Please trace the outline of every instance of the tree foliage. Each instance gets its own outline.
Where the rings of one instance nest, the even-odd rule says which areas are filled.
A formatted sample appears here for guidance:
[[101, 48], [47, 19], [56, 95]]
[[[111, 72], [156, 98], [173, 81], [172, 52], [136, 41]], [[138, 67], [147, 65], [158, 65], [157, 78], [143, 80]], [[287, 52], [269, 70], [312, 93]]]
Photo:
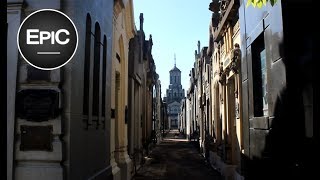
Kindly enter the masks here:
[[265, 6], [266, 6], [268, 1], [269, 3], [270, 1], [270, 3], [273, 7], [274, 5], [277, 1], [278, 0], [247, 0], [247, 4], [246, 5], [247, 7], [251, 5], [254, 7], [262, 8], [260, 7]]

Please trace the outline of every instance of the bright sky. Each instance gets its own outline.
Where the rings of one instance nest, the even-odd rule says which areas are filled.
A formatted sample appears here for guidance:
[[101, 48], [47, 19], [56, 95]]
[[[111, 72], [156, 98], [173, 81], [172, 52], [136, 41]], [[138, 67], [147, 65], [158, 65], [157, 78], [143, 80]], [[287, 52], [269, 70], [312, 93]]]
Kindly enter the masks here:
[[135, 22], [137, 30], [139, 27], [139, 16], [141, 12], [144, 16], [144, 28], [146, 39], [149, 39], [149, 35], [152, 34], [153, 44], [152, 54], [155, 61], [157, 74], [158, 72], [162, 88], [162, 97], [164, 97], [169, 84], [169, 70], [173, 68], [174, 64], [174, 54], [176, 54], [176, 62], [177, 66], [181, 71], [181, 82], [186, 93], [189, 87], [189, 74], [194, 62], [194, 51], [197, 50], [197, 41], [200, 40], [200, 49], [204, 46], [208, 46], [209, 36], [209, 24], [211, 16], [211, 13], [208, 9], [209, 5], [212, 0], [133, 0]]

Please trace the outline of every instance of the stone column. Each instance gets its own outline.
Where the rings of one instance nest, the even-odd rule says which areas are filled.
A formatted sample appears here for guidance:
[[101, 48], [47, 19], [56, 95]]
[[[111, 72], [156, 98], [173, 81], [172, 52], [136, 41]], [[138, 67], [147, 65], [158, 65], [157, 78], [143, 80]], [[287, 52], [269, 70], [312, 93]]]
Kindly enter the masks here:
[[[118, 109], [117, 115], [115, 128], [116, 132], [115, 141], [115, 148], [114, 155], [117, 163], [120, 168], [121, 174], [121, 179], [124, 180], [131, 179], [131, 160], [129, 157], [127, 149], [128, 142], [127, 139], [127, 126], [125, 123], [125, 113], [124, 109], [125, 105], [125, 99], [124, 95], [126, 94], [124, 88], [121, 88], [116, 91], [117, 94], [116, 97], [117, 98], [119, 102], [117, 107]], [[123, 85], [123, 81], [121, 84]]]
[[134, 79], [130, 77], [128, 81], [129, 82], [128, 95], [129, 93], [128, 101], [128, 105], [129, 109], [128, 114], [129, 112], [128, 119], [128, 135], [129, 143], [128, 141], [129, 150], [128, 154], [133, 154], [134, 152], [134, 128], [135, 110], [136, 109], [135, 102], [135, 81]]
[[[128, 154], [127, 148], [128, 144], [127, 135], [127, 125], [125, 122], [125, 108], [127, 104], [127, 88], [128, 68], [126, 62], [120, 62], [119, 66], [120, 70], [119, 75], [116, 76], [115, 96], [116, 100], [116, 121], [115, 128], [116, 132], [115, 141], [115, 158], [118, 165], [120, 169], [121, 175], [122, 180], [131, 180], [131, 160]], [[120, 36], [119, 41], [120, 55], [125, 61], [126, 57], [124, 51], [124, 46], [122, 36]]]
[[116, 80], [116, 70], [115, 72], [113, 68], [112, 73], [112, 88], [111, 93], [112, 97], [112, 102], [111, 107], [113, 111], [113, 114], [111, 115], [110, 132], [111, 130], [110, 137], [110, 163], [112, 167], [112, 171], [113, 177], [114, 180], [120, 180], [121, 178], [120, 173], [120, 169], [115, 159], [115, 137], [119, 135], [116, 134], [116, 117], [115, 119], [116, 114], [115, 109], [117, 108], [115, 104], [116, 104], [115, 99], [115, 93], [117, 93]]

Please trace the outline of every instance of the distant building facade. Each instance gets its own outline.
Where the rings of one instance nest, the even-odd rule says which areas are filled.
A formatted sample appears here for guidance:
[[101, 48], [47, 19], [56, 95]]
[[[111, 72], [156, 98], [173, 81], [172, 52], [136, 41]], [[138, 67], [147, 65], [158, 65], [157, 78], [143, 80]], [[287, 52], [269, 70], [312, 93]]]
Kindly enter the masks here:
[[169, 71], [170, 75], [170, 83], [169, 87], [166, 91], [166, 95], [165, 100], [167, 104], [168, 118], [169, 129], [177, 129], [179, 124], [178, 119], [178, 114], [179, 114], [181, 110], [180, 105], [181, 107], [181, 101], [185, 96], [185, 92], [181, 84], [181, 72], [176, 66], [176, 64], [174, 64], [174, 68]]

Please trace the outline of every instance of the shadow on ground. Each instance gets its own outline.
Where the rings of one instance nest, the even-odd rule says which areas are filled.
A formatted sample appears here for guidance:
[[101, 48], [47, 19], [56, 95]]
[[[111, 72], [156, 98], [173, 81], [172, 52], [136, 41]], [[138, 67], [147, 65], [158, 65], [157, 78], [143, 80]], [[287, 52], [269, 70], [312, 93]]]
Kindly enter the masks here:
[[210, 165], [206, 164], [204, 159], [197, 151], [192, 143], [185, 140], [180, 137], [182, 136], [172, 136], [172, 134], [176, 132], [170, 132], [167, 137], [169, 137], [159, 144], [151, 153], [147, 160], [146, 164], [140, 169], [133, 179], [197, 179], [204, 179], [219, 180], [221, 179], [220, 174], [211, 168]]

